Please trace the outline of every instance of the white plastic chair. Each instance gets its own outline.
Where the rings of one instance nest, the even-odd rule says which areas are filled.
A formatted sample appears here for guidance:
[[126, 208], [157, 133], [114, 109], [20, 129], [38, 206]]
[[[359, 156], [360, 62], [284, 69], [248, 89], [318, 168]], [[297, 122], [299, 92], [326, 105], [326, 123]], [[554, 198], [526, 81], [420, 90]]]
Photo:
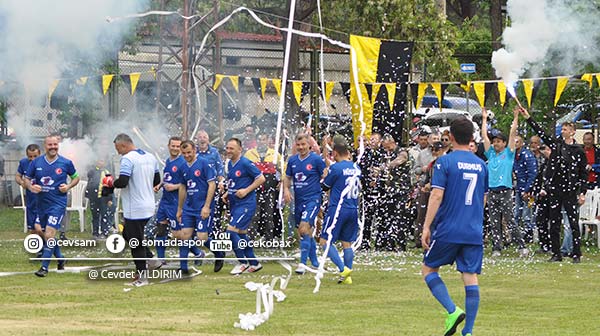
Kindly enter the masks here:
[[24, 223], [24, 233], [27, 233], [27, 210], [25, 200], [25, 192], [23, 187], [19, 185], [21, 201], [21, 206], [15, 206], [12, 208], [17, 209], [22, 209], [24, 213], [24, 217], [23, 215], [24, 220], [23, 225]]
[[596, 226], [597, 246], [600, 247], [600, 220], [596, 218], [600, 215], [600, 189], [596, 188], [586, 193], [586, 205], [588, 201], [588, 195], [590, 203], [588, 208], [583, 210], [587, 213], [581, 214], [582, 212], [580, 208], [580, 228], [581, 236], [585, 239], [587, 239], [588, 235], [587, 231], [585, 231], [585, 226]]
[[67, 212], [72, 211], [76, 211], [79, 215], [80, 227], [80, 231], [84, 233], [85, 219], [85, 210], [87, 209], [88, 205], [87, 199], [85, 197], [85, 192], [88, 181], [80, 181], [77, 185], [70, 190], [71, 196], [71, 205], [67, 208]]

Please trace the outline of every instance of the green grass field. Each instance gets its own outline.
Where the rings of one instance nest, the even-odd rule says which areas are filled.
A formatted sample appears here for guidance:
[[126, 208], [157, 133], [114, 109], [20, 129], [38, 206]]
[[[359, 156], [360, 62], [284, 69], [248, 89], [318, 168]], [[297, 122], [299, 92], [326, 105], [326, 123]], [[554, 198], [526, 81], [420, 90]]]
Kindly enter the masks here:
[[[191, 334], [212, 335], [250, 334], [263, 335], [443, 335], [444, 311], [430, 294], [420, 275], [421, 254], [414, 249], [405, 254], [358, 253], [353, 278], [354, 284], [350, 286], [336, 285], [333, 274], [326, 274], [319, 294], [312, 294], [315, 282], [311, 275], [298, 276], [293, 275], [285, 292], [287, 300], [275, 303], [274, 313], [268, 321], [253, 331], [245, 331], [233, 327], [240, 313], [254, 312], [256, 294], [245, 289], [244, 284], [249, 281], [268, 283], [275, 276], [285, 275], [285, 271], [278, 263], [268, 263], [260, 273], [235, 277], [228, 275], [231, 265], [226, 265], [221, 273], [213, 274], [211, 264], [200, 267], [205, 273], [192, 279], [148, 286], [124, 292], [123, 280], [93, 281], [87, 279], [87, 273], [50, 273], [45, 279], [33, 276], [40, 263], [28, 261], [29, 256], [23, 248], [22, 212], [0, 207], [0, 272], [26, 272], [30, 273], [0, 277], [0, 335], [187, 335]], [[480, 278], [481, 304], [474, 331], [474, 335], [600, 335], [600, 324], [597, 314], [600, 310], [600, 254], [597, 249], [585, 246], [582, 264], [574, 265], [567, 259], [562, 263], [547, 263], [547, 256], [536, 256], [520, 260], [514, 253], [492, 261], [487, 250], [483, 273]], [[440, 272], [457, 304], [464, 308], [464, 290], [458, 273], [447, 267]], [[94, 251], [62, 248], [67, 257], [109, 255], [98, 248]], [[68, 236], [86, 238], [89, 234], [70, 231]], [[66, 264], [70, 266], [92, 265], [90, 261]], [[107, 262], [94, 262], [98, 266]], [[51, 269], [57, 268], [53, 261]]]

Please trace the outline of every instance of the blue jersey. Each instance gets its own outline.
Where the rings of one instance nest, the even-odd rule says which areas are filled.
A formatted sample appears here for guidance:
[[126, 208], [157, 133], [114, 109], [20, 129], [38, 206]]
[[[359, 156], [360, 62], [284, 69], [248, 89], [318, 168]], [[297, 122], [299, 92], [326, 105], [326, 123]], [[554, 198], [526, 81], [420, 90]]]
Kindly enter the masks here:
[[198, 157], [191, 165], [186, 162], [182, 167], [182, 177], [186, 187], [187, 194], [183, 208], [183, 212], [189, 214], [199, 214], [205, 203], [208, 191], [208, 183], [215, 180], [215, 173], [214, 169], [210, 167], [208, 162], [202, 158]]
[[341, 208], [347, 208], [358, 209], [358, 200], [360, 189], [360, 179], [361, 173], [360, 168], [350, 161], [344, 160], [331, 165], [329, 172], [323, 182], [324, 185], [330, 188], [329, 203], [329, 207], [337, 207], [340, 201], [343, 192], [347, 189], [347, 190], [342, 200]]
[[297, 154], [289, 158], [286, 170], [286, 175], [293, 180], [295, 203], [298, 204], [302, 204], [310, 201], [321, 200], [321, 193], [320, 180], [326, 166], [325, 162], [320, 156], [313, 152], [310, 152], [306, 158], [302, 159]]
[[[186, 164], [186, 162], [181, 155], [176, 158], [177, 159], [172, 160], [169, 158], [166, 160], [164, 169], [163, 170], [163, 182], [171, 184], [179, 184], [183, 182], [183, 177], [182, 179], [181, 172], [182, 166]], [[169, 206], [173, 206], [177, 207], [178, 201], [178, 190], [170, 191], [166, 191], [163, 187], [163, 192], [161, 200], [159, 205]]]
[[209, 144], [207, 151], [203, 151], [197, 150], [198, 157], [204, 158], [215, 171], [217, 176], [224, 176], [224, 167], [223, 162], [219, 153], [217, 149]]
[[491, 146], [485, 153], [485, 154], [488, 159], [489, 179], [488, 183], [491, 188], [504, 187], [511, 189], [513, 188], [512, 176], [513, 172], [513, 166], [515, 158], [515, 152], [510, 150], [507, 146], [502, 152], [496, 153], [495, 149]]
[[33, 160], [30, 164], [27, 173], [27, 177], [36, 184], [41, 186], [42, 190], [38, 195], [38, 210], [41, 214], [50, 209], [65, 209], [67, 205], [67, 194], [60, 191], [58, 187], [62, 184], [67, 184], [67, 177], [75, 178], [77, 174], [72, 161], [62, 156], [58, 155], [56, 159], [52, 162], [48, 162], [45, 155], [42, 155]]
[[241, 189], [246, 188], [252, 184], [256, 178], [262, 175], [259, 169], [248, 159], [244, 157], [240, 157], [240, 159], [236, 162], [229, 161], [228, 166], [228, 199], [232, 207], [235, 205], [249, 205], [256, 206], [256, 191], [254, 190], [246, 195], [244, 198], [239, 198], [234, 194]]
[[445, 190], [443, 199], [432, 224], [432, 239], [450, 243], [483, 245], [483, 225], [484, 195], [488, 189], [488, 172], [485, 162], [469, 151], [457, 150], [439, 158], [433, 166], [432, 187]]
[[[37, 195], [26, 189], [26, 195], [25, 193], [26, 201], [26, 208], [33, 210], [37, 210]], [[19, 161], [17, 172], [21, 175], [22, 179], [26, 177], [29, 166], [32, 161], [31, 161], [26, 157]], [[35, 179], [31, 180], [31, 184], [35, 184]]]

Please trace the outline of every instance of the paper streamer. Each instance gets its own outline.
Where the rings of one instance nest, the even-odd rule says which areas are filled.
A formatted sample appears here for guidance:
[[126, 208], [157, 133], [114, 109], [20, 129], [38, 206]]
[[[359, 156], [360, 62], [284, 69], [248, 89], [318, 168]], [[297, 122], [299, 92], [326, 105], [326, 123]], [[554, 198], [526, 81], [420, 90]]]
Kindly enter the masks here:
[[[275, 301], [280, 302], [284, 301], [286, 296], [283, 292], [286, 288], [292, 273], [292, 267], [287, 262], [279, 261], [280, 264], [288, 271], [288, 275], [284, 277], [277, 277], [273, 278], [270, 284], [257, 283], [253, 282], [248, 282], [245, 284], [245, 288], [252, 292], [256, 291], [256, 309], [255, 313], [238, 314], [239, 322], [234, 322], [234, 327], [243, 329], [244, 330], [253, 330], [260, 325], [267, 321], [274, 311], [274, 305]], [[275, 290], [276, 286], [279, 281], [279, 290]]]

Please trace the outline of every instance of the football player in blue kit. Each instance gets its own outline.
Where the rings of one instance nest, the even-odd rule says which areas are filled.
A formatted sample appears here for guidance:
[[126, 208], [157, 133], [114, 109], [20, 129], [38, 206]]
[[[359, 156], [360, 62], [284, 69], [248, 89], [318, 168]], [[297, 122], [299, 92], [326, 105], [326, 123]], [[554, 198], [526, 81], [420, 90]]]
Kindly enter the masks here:
[[[174, 229], [174, 236], [184, 242], [179, 248], [180, 254], [180, 258], [187, 258], [191, 246], [196, 244], [192, 236], [195, 230], [199, 239], [208, 248], [210, 248], [210, 241], [208, 234], [212, 229], [212, 209], [214, 205], [213, 199], [215, 194], [216, 186], [215, 180], [216, 176], [215, 171], [206, 160], [197, 156], [195, 146], [192, 141], [186, 140], [181, 143], [181, 153], [186, 162], [182, 167], [181, 176], [181, 183], [179, 186], [179, 199], [177, 211], [177, 217], [180, 225]], [[180, 262], [182, 273], [189, 274], [188, 269], [187, 260], [181, 260]], [[219, 272], [223, 265], [223, 259], [215, 261], [214, 271]], [[215, 258], [224, 258], [224, 253], [214, 251]]]
[[[470, 151], [469, 144], [473, 135], [473, 123], [465, 118], [461, 118], [452, 122], [450, 129], [450, 140], [454, 151], [437, 159], [433, 167], [430, 196], [421, 241], [425, 252], [422, 269], [424, 279], [432, 294], [448, 312], [445, 324], [445, 336], [454, 334], [458, 325], [466, 319], [461, 335], [471, 335], [479, 304], [479, 290], [477, 274], [481, 273], [483, 253], [483, 214], [486, 194], [488, 190], [488, 172], [485, 162]], [[465, 311], [455, 305], [449, 295], [445, 284], [438, 273], [440, 266], [454, 264], [461, 274], [465, 289]]]
[[256, 272], [262, 269], [262, 265], [257, 261], [253, 249], [253, 243], [246, 234], [256, 211], [256, 189], [265, 182], [265, 178], [256, 166], [248, 159], [242, 156], [242, 144], [240, 140], [236, 138], [232, 138], [227, 141], [226, 148], [226, 153], [229, 158], [227, 175], [228, 181], [228, 188], [227, 192], [223, 197], [224, 201], [229, 203], [231, 216], [229, 225], [227, 227], [227, 233], [231, 239], [234, 252], [239, 262], [232, 270], [229, 274], [236, 275], [246, 272], [251, 273]]
[[[336, 143], [333, 147], [333, 158], [337, 162], [330, 166], [329, 171], [322, 184], [323, 190], [330, 191], [329, 202], [320, 239], [320, 244], [325, 252], [330, 234], [328, 256], [338, 268], [340, 273], [339, 283], [352, 284], [351, 274], [353, 266], [354, 252], [351, 245], [357, 239], [359, 227], [358, 222], [358, 206], [360, 191], [360, 184], [361, 170], [351, 159], [350, 153], [345, 143]], [[335, 245], [335, 241], [341, 241], [343, 250], [343, 262]]]
[[[45, 241], [42, 256], [43, 260], [40, 269], [34, 274], [39, 277], [46, 277], [51, 256], [54, 254], [58, 259], [58, 269], [64, 269], [64, 260], [59, 247], [56, 243], [55, 235], [59, 228], [67, 206], [67, 192], [76, 185], [77, 185], [80, 179], [71, 160], [68, 159], [58, 154], [59, 146], [59, 142], [57, 136], [47, 136], [44, 141], [45, 155], [38, 157], [31, 162], [27, 171], [25, 183], [28, 190], [37, 195], [38, 201], [38, 218], [41, 228], [45, 230]], [[67, 183], [67, 177], [71, 177], [71, 181]]]
[[320, 210], [321, 202], [321, 187], [320, 183], [321, 179], [324, 175], [326, 164], [324, 160], [318, 155], [311, 151], [309, 143], [309, 136], [305, 134], [299, 134], [296, 138], [296, 148], [297, 154], [290, 157], [287, 164], [286, 173], [284, 178], [283, 193], [285, 203], [290, 203], [292, 199], [290, 188], [293, 183], [294, 190], [295, 205], [294, 217], [300, 239], [300, 263], [295, 273], [304, 274], [308, 257], [311, 261], [311, 264], [315, 267], [319, 266], [316, 250], [316, 242], [313, 237], [315, 224], [315, 220]]
[[[18, 184], [25, 189], [26, 193], [25, 196], [26, 216], [27, 229], [28, 229], [30, 233], [35, 233], [43, 237], [43, 232], [39, 222], [36, 226], [37, 210], [37, 195], [33, 193], [28, 189], [26, 187], [25, 180], [28, 168], [30, 164], [33, 160], [41, 155], [40, 147], [36, 144], [31, 144], [26, 147], [26, 157], [22, 158], [19, 162], [15, 179]], [[41, 257], [41, 252], [39, 256]]]
[[[166, 249], [165, 245], [167, 240], [170, 227], [176, 229], [178, 226], [176, 214], [178, 205], [178, 193], [181, 182], [181, 166], [185, 164], [185, 160], [180, 154], [180, 146], [182, 141], [180, 137], [171, 137], [168, 143], [169, 157], [165, 162], [165, 166], [163, 170], [163, 179], [161, 184], [154, 187], [154, 191], [158, 192], [162, 187], [163, 191], [156, 215], [156, 244], [157, 256], [161, 261], [163, 265], [167, 262], [164, 261]], [[195, 245], [190, 250], [197, 258], [203, 255], [202, 251]]]

